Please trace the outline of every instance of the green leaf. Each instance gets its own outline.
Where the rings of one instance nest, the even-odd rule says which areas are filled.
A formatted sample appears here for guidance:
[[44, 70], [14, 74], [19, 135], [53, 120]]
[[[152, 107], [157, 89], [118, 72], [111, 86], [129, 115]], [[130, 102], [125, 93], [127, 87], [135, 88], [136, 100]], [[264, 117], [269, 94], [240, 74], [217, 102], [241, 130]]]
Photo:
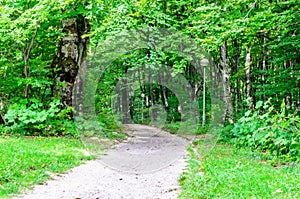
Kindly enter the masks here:
[[258, 109], [262, 107], [263, 103], [263, 101], [259, 101], [255, 103], [257, 104], [256, 105], [255, 108]]

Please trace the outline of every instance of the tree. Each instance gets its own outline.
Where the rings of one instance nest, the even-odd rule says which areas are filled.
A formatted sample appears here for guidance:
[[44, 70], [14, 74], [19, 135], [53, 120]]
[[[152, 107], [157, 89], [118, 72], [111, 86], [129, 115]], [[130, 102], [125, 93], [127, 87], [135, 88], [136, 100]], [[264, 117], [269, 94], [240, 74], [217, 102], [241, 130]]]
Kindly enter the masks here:
[[[83, 75], [86, 67], [87, 46], [88, 38], [86, 35], [89, 33], [90, 28], [88, 20], [82, 15], [78, 15], [77, 18], [73, 18], [67, 19], [62, 21], [63, 32], [65, 35], [59, 43], [57, 52], [53, 62], [52, 61], [51, 67], [53, 72], [53, 76], [55, 76], [57, 81], [61, 83], [61, 87], [56, 84], [53, 89], [55, 90], [54, 92], [59, 94], [61, 97], [63, 108], [71, 107], [73, 102], [74, 94], [74, 83], [80, 84], [80, 90], [76, 91], [78, 92], [77, 97], [76, 95], [77, 103], [83, 103], [83, 91], [85, 83], [84, 84], [85, 77], [78, 77], [76, 82], [76, 78], [79, 70], [82, 70]], [[78, 110], [81, 112], [83, 110]]]
[[[248, 97], [252, 99], [252, 109], [257, 101], [266, 101], [271, 98], [271, 102], [276, 110], [281, 110], [282, 99], [285, 103], [287, 113], [293, 113], [300, 107], [299, 32], [299, 6], [295, 0], [285, 2], [264, 0], [260, 1], [196, 1], [192, 0], [176, 1], [126, 1], [122, 0], [112, 1], [51, 1], [47, 0], [33, 1], [2, 1], [0, 7], [1, 14], [0, 21], [0, 76], [1, 80], [0, 84], [1, 122], [10, 127], [14, 123], [23, 123], [19, 120], [26, 112], [19, 113], [18, 110], [32, 109], [34, 113], [23, 120], [35, 121], [35, 125], [44, 124], [38, 127], [40, 132], [43, 126], [49, 126], [45, 120], [39, 121], [35, 116], [44, 110], [60, 108], [60, 113], [68, 112], [72, 105], [72, 97], [77, 107], [73, 107], [78, 114], [82, 114], [85, 79], [85, 58], [88, 53], [92, 54], [97, 45], [108, 37], [113, 36], [124, 30], [134, 29], [144, 26], [171, 29], [182, 32], [191, 38], [210, 54], [218, 71], [224, 75], [222, 79], [215, 78], [216, 82], [223, 81], [224, 85], [223, 99], [227, 104], [227, 120], [231, 123], [238, 120], [247, 110]], [[206, 105], [203, 118], [208, 118], [209, 113], [209, 88], [204, 89], [201, 77], [189, 61], [169, 52], [161, 51], [149, 47], [132, 53], [111, 64], [107, 81], [98, 85], [97, 112], [111, 118], [113, 113], [108, 114], [112, 88], [123, 74], [132, 67], [145, 64], [165, 64], [184, 76], [188, 81], [193, 89], [193, 100], [198, 102], [200, 111], [202, 103]], [[154, 83], [147, 85], [141, 85], [138, 91], [129, 90], [125, 93], [132, 92], [143, 93], [146, 97], [138, 100], [136, 96], [123, 104], [130, 104], [130, 115], [139, 114], [134, 104], [142, 102], [148, 107], [143, 113], [144, 119], [148, 119], [147, 110], [160, 102], [168, 113], [168, 122], [176, 122], [180, 116], [177, 98], [167, 87], [156, 85], [150, 72], [149, 77]], [[14, 119], [7, 123], [7, 114], [14, 112]], [[53, 107], [49, 104], [55, 104], [58, 99], [61, 103]], [[79, 90], [73, 90], [75, 82], [78, 86]], [[75, 79], [80, 69], [82, 76]], [[103, 126], [107, 125], [107, 120], [103, 120]], [[204, 95], [207, 101], [201, 101]], [[205, 124], [210, 124], [208, 119]]]

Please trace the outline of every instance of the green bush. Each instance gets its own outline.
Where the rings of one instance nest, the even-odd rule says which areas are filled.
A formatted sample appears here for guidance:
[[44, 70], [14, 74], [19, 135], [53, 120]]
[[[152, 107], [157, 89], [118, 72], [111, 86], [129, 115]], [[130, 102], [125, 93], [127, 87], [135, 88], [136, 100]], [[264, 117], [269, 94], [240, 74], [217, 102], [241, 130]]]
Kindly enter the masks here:
[[168, 123], [164, 125], [163, 130], [170, 131], [168, 132], [175, 134], [173, 133], [177, 133], [177, 132], [180, 127], [180, 122], [171, 122], [173, 123]]
[[60, 110], [61, 104], [59, 100], [54, 100], [49, 103], [49, 107], [45, 108], [43, 104], [34, 99], [26, 100], [28, 99], [23, 99], [16, 103], [10, 106], [4, 117], [6, 121], [6, 124], [2, 131], [5, 133], [19, 135], [34, 136], [38, 135], [45, 136], [68, 136], [66, 135], [76, 136], [76, 133], [73, 122], [68, 118], [70, 118], [69, 114], [71, 110], [71, 107], [64, 110]]
[[258, 101], [254, 109], [249, 109], [238, 121], [233, 127], [227, 127], [227, 134], [225, 129], [221, 136], [225, 141], [229, 141], [229, 140], [239, 147], [249, 147], [253, 150], [258, 150], [265, 153], [270, 157], [277, 157], [287, 161], [300, 161], [300, 117], [296, 113], [292, 114], [291, 113], [287, 114], [285, 104], [286, 103], [282, 102], [280, 111], [276, 111], [270, 101], [269, 99], [267, 102]]

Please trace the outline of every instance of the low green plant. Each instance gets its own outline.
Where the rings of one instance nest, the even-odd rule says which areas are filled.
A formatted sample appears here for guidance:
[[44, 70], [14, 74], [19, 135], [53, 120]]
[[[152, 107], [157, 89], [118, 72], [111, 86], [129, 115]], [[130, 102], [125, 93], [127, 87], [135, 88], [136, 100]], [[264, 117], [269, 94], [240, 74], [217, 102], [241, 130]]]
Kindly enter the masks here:
[[[76, 125], [76, 129], [79, 133], [77, 134], [81, 137], [94, 137], [112, 139], [125, 139], [127, 134], [123, 133], [122, 134], [122, 129], [120, 129], [120, 127], [116, 125], [114, 121], [109, 121], [105, 123], [104, 122], [104, 118], [100, 119], [101, 118], [94, 119], [82, 116], [80, 117], [75, 117]], [[108, 116], [108, 118], [109, 118], [113, 120], [112, 118]], [[115, 125], [116, 126], [111, 126], [111, 125]], [[112, 124], [110, 125], [107, 124]]]
[[10, 106], [4, 117], [6, 121], [6, 125], [4, 129], [4, 132], [15, 135], [29, 135], [56, 136], [77, 136], [73, 123], [70, 119], [69, 113], [71, 112], [72, 108], [61, 110], [60, 109], [61, 104], [59, 100], [55, 100], [51, 101], [46, 109], [44, 104], [40, 102], [36, 99], [21, 99], [16, 103]]
[[192, 199], [211, 198], [233, 199], [248, 198], [289, 198], [293, 199], [300, 198], [300, 190], [299, 186], [300, 182], [300, 172], [299, 163], [295, 163], [288, 165], [281, 165], [277, 167], [272, 166], [249, 150], [243, 149], [238, 150], [233, 146], [225, 144], [217, 144], [209, 154], [202, 156], [199, 145], [203, 142], [195, 142], [195, 144], [189, 148], [190, 156], [189, 163], [180, 179], [180, 183], [182, 187], [182, 192], [179, 198], [185, 199], [188, 198]]
[[223, 139], [234, 143], [238, 147], [249, 147], [253, 150], [258, 150], [266, 154], [270, 158], [278, 158], [287, 161], [300, 161], [300, 117], [296, 114], [287, 113], [285, 103], [282, 102], [280, 111], [276, 111], [269, 100], [264, 103], [261, 101], [257, 101], [255, 108], [249, 110], [235, 123], [233, 127], [228, 127], [223, 132], [221, 136]]
[[[205, 125], [203, 128], [200, 123], [200, 125], [196, 126], [193, 121], [188, 121], [184, 122], [175, 122], [167, 123], [163, 126], [163, 130], [168, 131], [171, 133], [175, 134], [176, 133], [187, 134], [194, 133], [197, 135], [206, 134], [208, 131], [208, 125]], [[185, 131], [183, 132], [179, 132], [177, 131], [181, 128], [183, 130]], [[195, 133], [194, 130], [196, 129], [197, 129]]]
[[177, 132], [180, 127], [180, 122], [171, 122], [173, 123], [168, 123], [164, 125], [163, 130], [169, 131], [169, 132], [174, 134], [175, 133]]

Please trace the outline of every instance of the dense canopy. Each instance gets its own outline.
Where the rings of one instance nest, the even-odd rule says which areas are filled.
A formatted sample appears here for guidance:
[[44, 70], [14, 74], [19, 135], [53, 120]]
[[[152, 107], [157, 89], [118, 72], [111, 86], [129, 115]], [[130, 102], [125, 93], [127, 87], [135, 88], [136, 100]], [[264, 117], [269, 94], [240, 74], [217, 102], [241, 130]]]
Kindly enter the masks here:
[[[221, 95], [225, 105], [224, 122], [228, 127], [222, 134], [223, 140], [231, 140], [241, 146], [249, 146], [253, 149], [269, 150], [276, 155], [285, 155], [299, 158], [300, 64], [300, 41], [299, 26], [300, 10], [298, 0], [279, 1], [271, 0], [256, 1], [250, 0], [207, 1], [191, 0], [176, 1], [132, 0], [104, 1], [100, 0], [67, 1], [54, 0], [8, 0], [0, 2], [0, 112], [1, 134], [56, 136], [61, 135], [78, 136], [78, 129], [92, 129], [95, 125], [91, 123], [76, 129], [73, 120], [74, 115], [82, 114], [86, 79], [86, 56], [92, 56], [99, 45], [105, 45], [104, 41], [125, 31], [148, 27], [162, 28], [179, 32], [187, 36], [208, 53], [214, 66], [221, 75], [217, 80], [222, 82], [224, 89]], [[164, 64], [185, 77], [190, 84], [195, 94], [195, 100], [199, 105], [199, 122], [198, 133], [205, 133], [211, 120], [210, 93], [202, 75], [197, 72], [189, 61], [178, 54], [149, 46], [119, 57], [111, 63], [98, 83], [94, 106], [97, 114], [97, 131], [109, 133], [118, 128], [111, 105], [112, 93], [119, 79], [129, 70], [147, 65], [153, 67]], [[133, 92], [129, 101], [121, 97], [119, 101], [119, 110], [129, 114], [119, 118], [124, 121], [128, 116], [136, 123], [151, 123], [151, 118], [167, 121], [162, 123], [164, 128], [176, 130], [181, 119], [180, 104], [174, 93], [168, 88], [154, 82], [149, 84], [140, 84], [135, 91], [124, 90], [125, 93]], [[167, 113], [159, 117], [153, 110], [159, 105]], [[78, 107], [71, 106], [75, 95]], [[78, 90], [73, 90], [76, 83]]]

